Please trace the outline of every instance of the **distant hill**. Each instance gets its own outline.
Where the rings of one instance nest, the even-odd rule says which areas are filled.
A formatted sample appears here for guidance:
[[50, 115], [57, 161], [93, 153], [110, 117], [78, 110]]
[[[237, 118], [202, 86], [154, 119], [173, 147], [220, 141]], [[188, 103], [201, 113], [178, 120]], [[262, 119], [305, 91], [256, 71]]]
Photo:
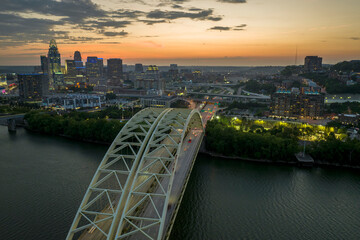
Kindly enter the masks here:
[[345, 72], [349, 72], [353, 71], [356, 72], [360, 72], [360, 60], [354, 60], [350, 61], [346, 61], [340, 62], [331, 67], [332, 70], [340, 71]]

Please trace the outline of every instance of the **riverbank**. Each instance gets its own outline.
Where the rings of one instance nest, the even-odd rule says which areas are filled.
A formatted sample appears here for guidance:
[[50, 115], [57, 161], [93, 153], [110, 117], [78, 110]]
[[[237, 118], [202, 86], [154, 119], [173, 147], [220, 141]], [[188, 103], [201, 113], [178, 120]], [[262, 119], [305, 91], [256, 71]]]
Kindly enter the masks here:
[[[203, 155], [224, 159], [238, 160], [248, 162], [252, 162], [264, 164], [275, 165], [284, 165], [293, 166], [304, 167], [296, 161], [275, 161], [267, 159], [260, 159], [248, 158], [236, 156], [227, 156], [210, 151], [209, 151], [205, 149], [207, 148], [203, 147], [198, 151]], [[305, 167], [307, 168], [318, 167], [323, 168], [340, 169], [338, 168], [352, 170], [356, 171], [360, 171], [360, 166], [343, 165], [314, 160], [316, 162], [314, 162], [312, 167]]]
[[22, 127], [27, 131], [33, 134], [43, 135], [59, 137], [68, 139], [73, 140], [80, 142], [90, 143], [102, 145], [106, 146], [110, 146], [111, 144], [111, 142], [99, 141], [88, 139], [81, 139], [73, 137], [68, 135], [62, 134], [49, 134], [38, 131], [33, 130], [29, 128], [24, 125], [18, 127]]
[[64, 136], [73, 139], [96, 143], [106, 144], [110, 144], [115, 138], [125, 124], [125, 122], [120, 122], [120, 121], [108, 118], [95, 118], [96, 116], [88, 115], [90, 114], [74, 113], [65, 115], [49, 114], [29, 113], [24, 116], [28, 130], [40, 133], [57, 136]]

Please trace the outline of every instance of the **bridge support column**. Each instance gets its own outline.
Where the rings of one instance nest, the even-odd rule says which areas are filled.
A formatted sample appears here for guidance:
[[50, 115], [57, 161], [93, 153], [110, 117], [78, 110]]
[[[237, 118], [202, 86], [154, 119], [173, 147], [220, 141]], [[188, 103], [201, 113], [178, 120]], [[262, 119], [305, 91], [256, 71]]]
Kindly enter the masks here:
[[16, 132], [16, 123], [15, 119], [9, 119], [7, 120], [8, 126], [8, 131], [11, 132]]

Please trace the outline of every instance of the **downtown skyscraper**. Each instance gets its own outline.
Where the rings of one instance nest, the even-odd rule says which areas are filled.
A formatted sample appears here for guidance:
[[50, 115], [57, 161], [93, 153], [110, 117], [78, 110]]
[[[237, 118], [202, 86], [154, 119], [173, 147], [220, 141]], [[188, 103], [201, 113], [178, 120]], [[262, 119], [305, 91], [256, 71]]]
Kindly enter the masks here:
[[49, 88], [53, 90], [53, 89], [58, 88], [58, 87], [63, 85], [63, 76], [61, 72], [61, 58], [57, 46], [56, 42], [53, 38], [50, 42], [48, 54], [48, 64], [49, 84]]
[[122, 63], [122, 59], [118, 58], [107, 59], [107, 70], [108, 84], [112, 86], [118, 86], [122, 85], [123, 70]]

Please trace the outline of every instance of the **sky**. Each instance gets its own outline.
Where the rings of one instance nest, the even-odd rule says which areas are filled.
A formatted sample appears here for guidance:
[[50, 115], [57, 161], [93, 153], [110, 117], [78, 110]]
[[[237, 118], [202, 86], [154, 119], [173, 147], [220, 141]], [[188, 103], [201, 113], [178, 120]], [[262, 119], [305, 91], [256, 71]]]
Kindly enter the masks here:
[[333, 64], [345, 60], [360, 59], [360, 0], [354, 0], [146, 0], [1, 0], [0, 17], [0, 65], [6, 66], [15, 65], [40, 65], [40, 55], [46, 55], [50, 41], [53, 37], [57, 42], [63, 64], [66, 59], [72, 59], [74, 51], [80, 51], [84, 60], [88, 56], [95, 56], [103, 58], [122, 58], [124, 64], [142, 63], [146, 64], [167, 65], [174, 63], [181, 65], [243, 66], [282, 65], [302, 64], [306, 55], [315, 55], [323, 57], [323, 63]]

